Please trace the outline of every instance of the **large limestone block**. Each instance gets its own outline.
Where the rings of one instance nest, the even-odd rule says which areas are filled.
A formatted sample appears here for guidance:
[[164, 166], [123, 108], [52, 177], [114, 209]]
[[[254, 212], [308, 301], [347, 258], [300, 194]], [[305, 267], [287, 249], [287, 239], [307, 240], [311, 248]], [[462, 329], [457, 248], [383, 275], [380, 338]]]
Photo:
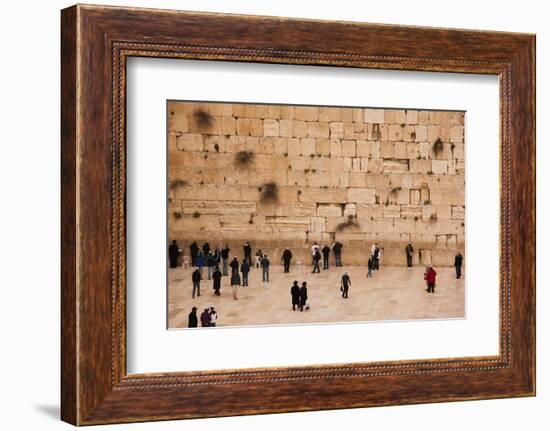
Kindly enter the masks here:
[[262, 120], [258, 119], [248, 118], [238, 118], [236, 122], [236, 131], [239, 136], [263, 136], [263, 124]]
[[418, 205], [403, 205], [405, 206], [401, 206], [401, 217], [405, 219], [409, 219], [418, 220], [422, 218], [422, 206]]
[[365, 109], [364, 112], [364, 119], [365, 123], [384, 123], [385, 121], [385, 116], [384, 109]]
[[246, 107], [246, 117], [253, 119], [262, 119], [267, 117], [268, 115], [268, 105], [251, 104], [247, 104]]
[[346, 190], [333, 188], [326, 189], [310, 187], [306, 187], [300, 190], [299, 199], [300, 202], [333, 203], [345, 203], [348, 201], [347, 197]]
[[420, 111], [418, 114], [418, 124], [425, 125], [429, 124], [430, 114], [430, 112], [428, 111]]
[[307, 137], [307, 124], [305, 121], [297, 120], [293, 120], [293, 135], [296, 139], [297, 138]]
[[447, 126], [437, 125], [429, 125], [428, 128], [428, 142], [434, 143], [438, 138], [445, 142], [449, 142], [450, 136], [450, 131]]
[[319, 110], [319, 115], [318, 117], [319, 121], [328, 122], [336, 121], [340, 121], [341, 119], [341, 108], [335, 107], [320, 107]]
[[356, 187], [365, 188], [367, 184], [366, 183], [366, 173], [360, 172], [351, 172], [350, 175], [349, 179], [349, 183], [350, 187]]
[[345, 205], [344, 209], [343, 216], [347, 218], [352, 217], [356, 217], [357, 215], [357, 205], [354, 203], [349, 203]]
[[401, 206], [397, 205], [384, 205], [383, 210], [383, 217], [386, 218], [400, 218], [401, 216]]
[[360, 139], [367, 140], [368, 138], [368, 125], [365, 123], [353, 123], [353, 138], [356, 139]]
[[454, 126], [450, 128], [450, 138], [451, 142], [458, 143], [462, 143], [464, 140], [464, 127], [462, 126]]
[[319, 117], [319, 107], [301, 106], [295, 106], [294, 109], [294, 119], [299, 120], [312, 122], [314, 121], [318, 121]]
[[394, 110], [386, 109], [384, 111], [384, 117], [385, 123], [395, 123], [395, 112]]
[[383, 164], [383, 159], [378, 158], [374, 158], [369, 160], [368, 168], [368, 172], [371, 173], [375, 174], [379, 174], [383, 172], [384, 165]]
[[326, 218], [322, 217], [311, 217], [310, 222], [310, 231], [313, 232], [325, 232], [326, 230]]
[[342, 215], [342, 207], [339, 205], [331, 205], [319, 204], [317, 207], [317, 216], [320, 217], [341, 217]]
[[427, 141], [428, 137], [428, 127], [425, 125], [417, 125], [415, 129], [415, 138], [416, 142], [423, 142]]
[[184, 151], [192, 151], [199, 152], [204, 150], [204, 145], [203, 138], [201, 134], [182, 134], [177, 140], [177, 149]]
[[344, 126], [343, 122], [330, 122], [329, 124], [330, 136], [331, 139], [342, 139], [344, 136]]
[[383, 163], [383, 169], [384, 173], [389, 173], [400, 172], [404, 173], [409, 171], [409, 159], [385, 159]]
[[389, 140], [393, 142], [402, 141], [403, 139], [403, 135], [404, 127], [400, 125], [396, 124], [394, 124], [389, 126], [388, 137]]
[[[293, 121], [291, 120], [285, 120], [281, 119], [280, 121], [279, 119], [279, 136], [282, 137], [287, 138], [291, 138], [293, 135]], [[264, 126], [265, 128], [265, 124], [264, 122]]]
[[394, 111], [395, 123], [398, 124], [405, 124], [406, 122], [406, 111], [404, 110], [396, 110]]
[[332, 157], [341, 157], [342, 153], [342, 147], [341, 140], [337, 139], [331, 139], [330, 142], [330, 153]]
[[278, 217], [276, 216], [272, 217], [266, 216], [265, 222], [266, 230], [269, 232], [296, 232], [305, 231], [310, 228], [310, 217]]
[[272, 137], [276, 137], [280, 136], [279, 129], [279, 121], [274, 119], [264, 119], [263, 122], [263, 132], [264, 136]]
[[371, 149], [371, 142], [366, 140], [360, 139], [359, 138], [356, 142], [356, 153], [357, 157], [370, 157], [372, 156]]
[[395, 156], [394, 143], [392, 142], [381, 142], [380, 145], [380, 153], [381, 157], [387, 159], [396, 157]]
[[315, 155], [316, 153], [316, 148], [315, 139], [309, 138], [304, 138], [300, 139], [300, 153], [304, 155], [305, 156]]
[[267, 116], [266, 118], [276, 119], [280, 119], [281, 117], [281, 106], [279, 105], [267, 105]]
[[356, 141], [354, 140], [342, 140], [342, 156], [351, 157], [355, 157], [356, 155]]
[[436, 207], [431, 205], [424, 205], [422, 208], [422, 220], [425, 222], [432, 222], [436, 220], [437, 215], [436, 211]]
[[418, 122], [418, 111], [416, 110], [406, 110], [406, 123], [411, 125], [413, 124], [417, 124]]
[[398, 142], [394, 143], [394, 158], [401, 159], [408, 159], [407, 148], [408, 143], [402, 142]]
[[464, 206], [458, 205], [456, 205], [451, 207], [451, 214], [452, 212], [451, 218], [455, 220], [464, 220], [465, 218], [465, 210]]
[[369, 188], [347, 188], [347, 202], [358, 203], [362, 203], [375, 204], [375, 189]]
[[283, 119], [293, 120], [294, 118], [294, 106], [282, 105], [280, 107], [280, 118]]
[[293, 139], [280, 137], [278, 138], [274, 138], [273, 141], [273, 152], [274, 154], [283, 155], [288, 155], [288, 143], [292, 141], [295, 146], [298, 142], [293, 142]]
[[291, 206], [291, 215], [297, 217], [302, 217], [315, 216], [317, 209], [317, 205], [314, 203], [294, 202]]
[[413, 159], [409, 161], [410, 165], [410, 172], [413, 173], [417, 173], [426, 174], [431, 171], [432, 167], [432, 161], [428, 159], [427, 160], [421, 159]]
[[187, 133], [189, 130], [189, 125], [188, 120], [186, 115], [181, 113], [175, 113], [168, 116], [168, 131], [176, 131], [182, 133]]
[[442, 205], [438, 205], [436, 209], [436, 212], [439, 220], [447, 220], [451, 219], [451, 209], [452, 207], [447, 205], [443, 206]]
[[328, 139], [316, 139], [315, 142], [315, 150], [318, 156], [319, 155], [326, 156], [330, 156], [331, 152], [330, 151], [330, 140]]

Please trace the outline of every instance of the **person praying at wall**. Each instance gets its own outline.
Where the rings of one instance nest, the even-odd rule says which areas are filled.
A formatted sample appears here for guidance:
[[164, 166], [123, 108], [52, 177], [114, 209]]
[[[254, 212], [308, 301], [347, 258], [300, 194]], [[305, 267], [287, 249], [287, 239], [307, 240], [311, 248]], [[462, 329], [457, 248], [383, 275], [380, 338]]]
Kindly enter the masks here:
[[338, 267], [342, 267], [341, 254], [342, 252], [343, 244], [337, 241], [333, 244], [333, 245], [332, 249], [334, 253], [335, 259], [335, 266]]
[[323, 270], [325, 270], [329, 269], [329, 263], [330, 247], [326, 244], [324, 244], [324, 246], [322, 250], [323, 260]]
[[412, 267], [413, 253], [414, 250], [412, 244], [409, 242], [405, 249], [406, 253], [407, 263], [407, 267], [411, 268]]
[[197, 266], [196, 263], [196, 258], [199, 251], [199, 249], [198, 245], [196, 241], [193, 241], [190, 246], [189, 249], [190, 249], [191, 261], [191, 266], [193, 267]]
[[311, 248], [312, 261], [312, 265], [314, 265], [315, 257], [316, 253], [319, 249], [317, 242], [314, 242]]
[[249, 262], [245, 259], [242, 260], [240, 271], [241, 269], [242, 279], [242, 286], [247, 288], [248, 284], [248, 277], [250, 269], [250, 266]]
[[321, 254], [319, 250], [317, 249], [314, 256], [313, 257], [313, 269], [312, 273], [320, 273], [320, 266], [319, 266], [321, 258]]
[[170, 268], [175, 268], [177, 267], [177, 263], [178, 257], [180, 253], [180, 250], [177, 244], [176, 240], [173, 240], [170, 246], [168, 251], [169, 257]]
[[228, 262], [230, 249], [228, 245], [226, 245], [224, 249], [222, 249], [220, 254], [222, 261], [222, 271], [224, 276], [228, 276]]
[[292, 257], [292, 253], [288, 247], [287, 246], [284, 252], [283, 251], [282, 259], [284, 266], [284, 273], [288, 273], [289, 271], [291, 261]]
[[252, 249], [249, 243], [250, 242], [246, 242], [243, 248], [244, 255], [244, 259], [247, 260], [248, 260], [249, 265], [252, 265], [251, 254], [252, 256]]

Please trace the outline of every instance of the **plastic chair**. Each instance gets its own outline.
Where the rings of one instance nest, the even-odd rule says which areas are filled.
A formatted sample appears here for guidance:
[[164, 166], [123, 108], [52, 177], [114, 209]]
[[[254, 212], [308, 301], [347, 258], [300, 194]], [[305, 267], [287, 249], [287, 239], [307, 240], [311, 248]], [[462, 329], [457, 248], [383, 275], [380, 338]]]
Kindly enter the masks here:
[[183, 262], [182, 267], [183, 265], [184, 269], [189, 269], [190, 264], [189, 261], [189, 256], [184, 256], [183, 258]]

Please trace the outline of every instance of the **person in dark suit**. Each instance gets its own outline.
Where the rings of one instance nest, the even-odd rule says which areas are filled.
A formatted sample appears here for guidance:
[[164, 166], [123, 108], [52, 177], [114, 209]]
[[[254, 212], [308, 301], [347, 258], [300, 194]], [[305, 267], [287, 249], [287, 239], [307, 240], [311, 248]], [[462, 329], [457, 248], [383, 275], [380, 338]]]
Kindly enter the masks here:
[[238, 273], [239, 271], [239, 264], [238, 260], [236, 256], [235, 255], [232, 261], [231, 260], [230, 266], [232, 270], [232, 273]]
[[348, 272], [344, 272], [344, 273], [341, 280], [341, 287], [342, 297], [347, 299], [348, 298], [348, 294], [349, 288], [351, 285], [351, 280], [349, 275]]
[[282, 258], [282, 259], [284, 266], [284, 273], [288, 273], [292, 257], [292, 253], [288, 247], [287, 247], [283, 253]]
[[247, 288], [248, 284], [248, 277], [250, 269], [250, 265], [248, 261], [247, 260], [243, 260], [243, 261], [240, 268], [242, 276], [242, 286]]
[[329, 262], [330, 248], [326, 243], [322, 249], [323, 261], [323, 269], [325, 270], [329, 269]]
[[252, 249], [249, 243], [250, 242], [246, 242], [243, 248], [244, 255], [244, 259], [248, 261], [249, 265], [252, 265], [251, 254], [252, 256]]
[[304, 281], [299, 291], [299, 305], [300, 311], [303, 311], [303, 309], [306, 304], [308, 298], [307, 287], [307, 283]]
[[205, 256], [208, 256], [211, 250], [209, 242], [205, 242], [203, 245], [202, 250]]
[[179, 254], [179, 248], [177, 244], [176, 240], [173, 240], [168, 250], [169, 256], [170, 268], [176, 268], [177, 266], [177, 262]]
[[463, 257], [462, 255], [458, 250], [455, 256], [454, 263], [456, 273], [456, 277], [457, 279], [461, 278], [462, 273], [462, 269]]
[[407, 263], [407, 267], [412, 267], [413, 253], [414, 250], [412, 244], [409, 242], [405, 249], [406, 253]]
[[298, 284], [298, 281], [294, 281], [292, 286], [290, 290], [292, 302], [292, 307], [293, 311], [295, 311], [295, 307], [300, 305], [300, 288]]
[[319, 250], [316, 250], [314, 255], [313, 258], [313, 269], [312, 273], [320, 273], [320, 270], [319, 263], [321, 259], [321, 252], [320, 254]]
[[343, 244], [337, 241], [333, 244], [334, 245], [332, 249], [334, 253], [335, 259], [335, 266], [338, 267], [342, 267], [341, 256], [343, 245]]
[[197, 307], [192, 307], [192, 311], [189, 313], [188, 318], [188, 328], [197, 328], [198, 326]]
[[194, 267], [196, 266], [196, 258], [199, 251], [199, 249], [198, 245], [196, 241], [192, 241], [194, 242], [190, 245], [191, 262], [191, 266]]
[[221, 283], [222, 273], [217, 265], [213, 274], [212, 273], [213, 284], [214, 294], [218, 296], [220, 296]]
[[200, 282], [202, 277], [201, 276], [200, 270], [197, 268], [192, 274], [193, 289], [192, 293], [192, 297], [193, 299], [195, 297], [195, 293], [197, 293], [197, 296], [200, 296]]

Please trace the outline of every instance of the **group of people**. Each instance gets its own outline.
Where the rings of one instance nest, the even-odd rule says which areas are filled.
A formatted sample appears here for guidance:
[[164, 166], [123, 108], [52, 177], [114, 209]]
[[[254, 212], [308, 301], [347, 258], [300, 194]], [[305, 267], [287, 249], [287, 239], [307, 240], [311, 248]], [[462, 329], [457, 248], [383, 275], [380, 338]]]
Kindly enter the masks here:
[[[334, 255], [336, 267], [341, 267], [342, 265], [341, 255], [342, 253], [343, 244], [337, 241], [332, 245], [332, 248], [327, 245], [329, 244], [324, 244], [323, 248], [321, 249], [317, 242], [314, 242], [311, 248], [312, 263], [311, 264], [313, 268], [311, 273], [320, 273], [320, 262], [322, 258], [323, 264], [323, 270], [329, 270], [329, 261], [331, 250]], [[284, 254], [283, 257], [284, 260]]]
[[[203, 312], [201, 313], [200, 318], [201, 327], [216, 327], [216, 323], [218, 319], [218, 315], [216, 310], [212, 307], [205, 308]], [[188, 316], [188, 328], [197, 328], [199, 321], [199, 316], [197, 316], [197, 307], [193, 306], [191, 311]]]

